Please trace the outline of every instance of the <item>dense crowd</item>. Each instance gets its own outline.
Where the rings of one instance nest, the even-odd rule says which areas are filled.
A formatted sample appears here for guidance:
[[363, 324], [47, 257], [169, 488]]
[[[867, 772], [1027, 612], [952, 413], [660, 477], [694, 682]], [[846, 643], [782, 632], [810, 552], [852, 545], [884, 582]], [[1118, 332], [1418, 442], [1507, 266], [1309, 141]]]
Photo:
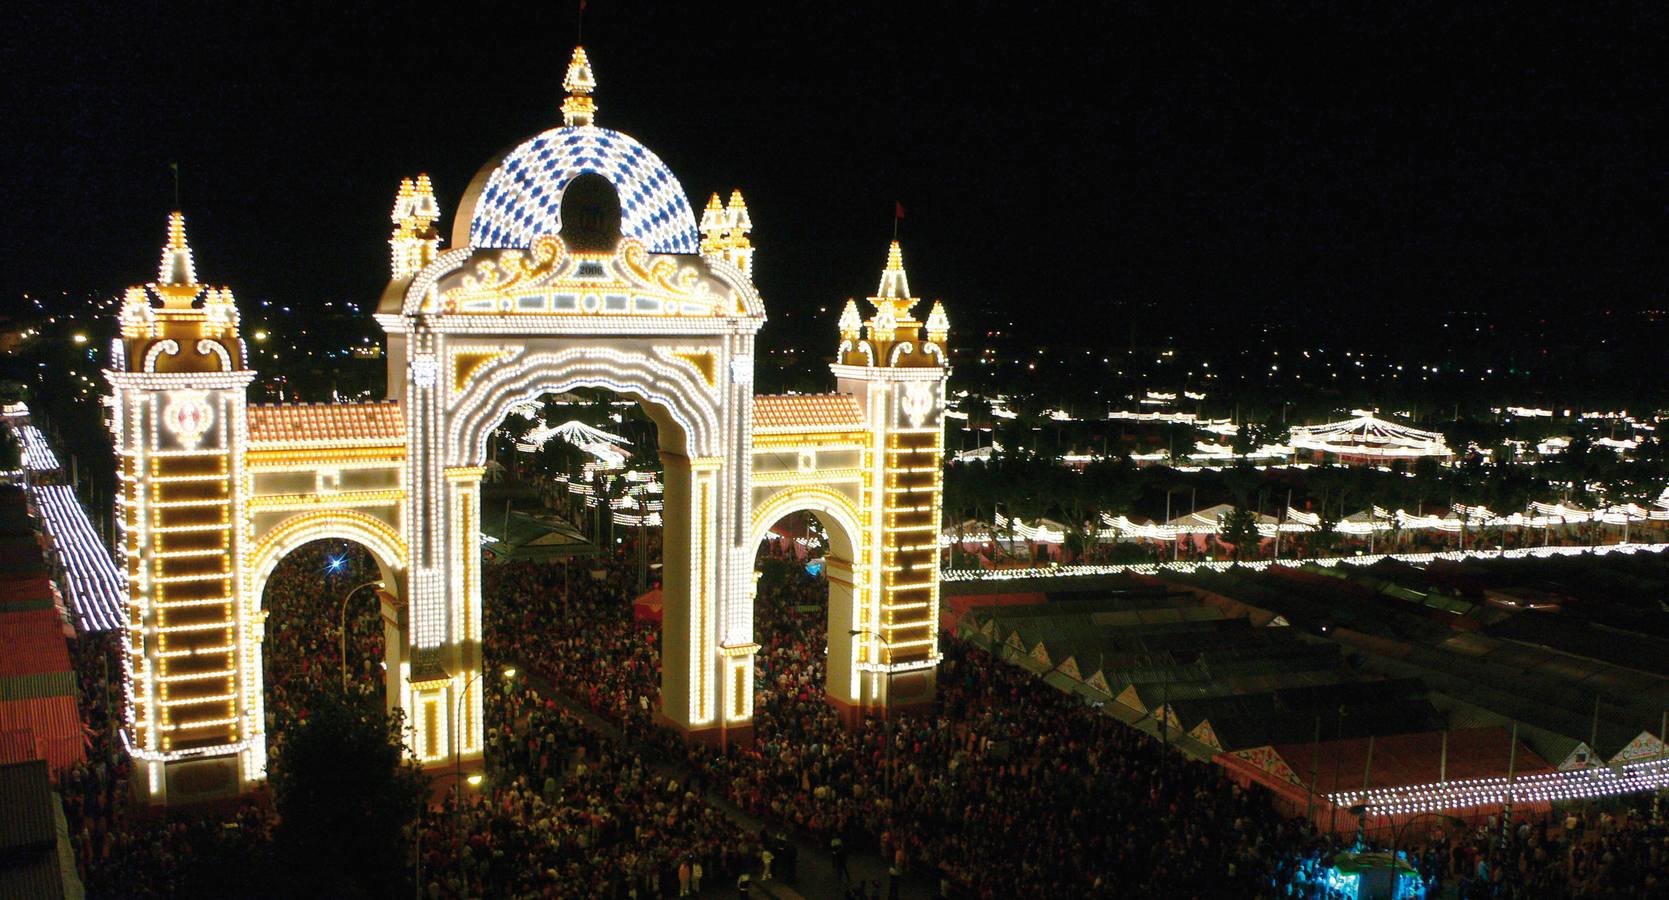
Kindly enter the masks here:
[[[1242, 790], [1216, 766], [1187, 760], [1155, 740], [948, 635], [933, 710], [846, 726], [823, 699], [826, 585], [778, 555], [763, 562], [756, 613], [756, 742], [718, 755], [702, 748], [676, 748], [687, 764], [745, 811], [813, 838], [879, 850], [895, 868], [924, 867], [957, 896], [995, 897], [1035, 891], [1050, 895], [1343, 897], [1349, 886], [1329, 873], [1329, 862], [1351, 842], [1319, 834], [1303, 819], [1282, 820], [1259, 792]], [[552, 598], [561, 572], [528, 564], [505, 572], [505, 641], [520, 658], [598, 714], [628, 725], [646, 721], [658, 700], [658, 625], [631, 619], [627, 571], [592, 561], [565, 601]], [[1663, 831], [1635, 816], [1614, 821], [1604, 837], [1540, 825], [1521, 829], [1505, 848], [1483, 836], [1423, 841], [1408, 852], [1432, 893], [1450, 883], [1469, 897], [1655, 896]], [[672, 750], [662, 731], [639, 732], [646, 745]], [[1026, 853], [1013, 853], [1015, 834], [1024, 832]]]
[[425, 817], [420, 841], [427, 897], [668, 897], [705, 877], [710, 885], [749, 870], [758, 854], [748, 835], [674, 776], [650, 766], [643, 757], [604, 739], [561, 706], [532, 689], [502, 689], [493, 684], [489, 706], [500, 714], [487, 733], [489, 784], [467, 790], [457, 807], [449, 797], [441, 809]]
[[[639, 555], [628, 542], [611, 553], [561, 564], [504, 563], [489, 568], [484, 588], [489, 661], [525, 670], [517, 680], [487, 679], [488, 779], [446, 797], [413, 828], [421, 893], [432, 900], [472, 896], [645, 898], [681, 895], [763, 869], [766, 846], [709, 802], [711, 792], [778, 829], [847, 851], [878, 852], [891, 870], [938, 883], [947, 895], [1342, 897], [1325, 864], [1346, 845], [1277, 815], [1260, 792], [1241, 790], [1218, 767], [1196, 762], [960, 640], [945, 636], [936, 700], [929, 709], [846, 726], [823, 698], [826, 584], [781, 546], [767, 550], [756, 606], [756, 740], [721, 751], [685, 745], [652, 721], [659, 704], [659, 624], [634, 620]], [[77, 860], [91, 897], [188, 894], [186, 859], [259, 854], [271, 842], [272, 813], [258, 801], [229, 812], [146, 817], [126, 803], [130, 764], [112, 738], [110, 690], [120, 683], [114, 636], [87, 636], [74, 643], [85, 717], [96, 739], [87, 764], [59, 776]], [[1454, 885], [1463, 897], [1660, 897], [1669, 850], [1664, 829], [1642, 811], [1605, 806], [1584, 817], [1522, 822], [1503, 845], [1499, 828], [1409, 841], [1409, 857], [1432, 885]], [[267, 713], [275, 750], [285, 730], [304, 718], [310, 690], [339, 690], [343, 671], [335, 627], [344, 593], [375, 575], [370, 560], [337, 546], [310, 545], [279, 568], [268, 587]], [[382, 637], [376, 605], [367, 591], [349, 609], [349, 680], [355, 693], [382, 691]], [[603, 736], [566, 708], [567, 701], [586, 708], [623, 729], [625, 744]], [[528, 683], [550, 683], [560, 696], [543, 695]]]
[[[377, 566], [367, 552], [355, 544], [333, 541], [307, 543], [287, 557], [266, 584], [263, 604], [268, 617], [263, 652], [269, 757], [277, 754], [286, 732], [307, 715], [307, 698], [323, 692], [337, 693], [345, 682], [352, 696], [382, 699], [387, 689], [384, 671], [385, 643], [380, 604], [375, 589], [366, 586], [380, 579]], [[346, 645], [342, 643], [341, 624], [347, 623]]]

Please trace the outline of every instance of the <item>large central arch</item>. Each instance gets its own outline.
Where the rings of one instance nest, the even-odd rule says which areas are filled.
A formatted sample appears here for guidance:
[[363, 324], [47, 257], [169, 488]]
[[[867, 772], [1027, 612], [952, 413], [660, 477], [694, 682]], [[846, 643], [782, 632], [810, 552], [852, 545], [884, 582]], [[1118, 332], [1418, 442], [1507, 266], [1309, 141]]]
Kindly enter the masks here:
[[378, 318], [390, 335], [390, 385], [403, 384], [407, 431], [407, 543], [410, 549], [411, 717], [416, 755], [425, 762], [473, 762], [481, 753], [480, 487], [489, 436], [511, 407], [542, 394], [584, 387], [606, 389], [638, 401], [657, 425], [664, 470], [662, 715], [672, 726], [699, 736], [750, 720], [750, 708], [729, 700], [749, 680], [724, 677], [739, 664], [751, 675], [751, 595], [744, 590], [749, 570], [747, 472], [753, 340], [764, 319], [762, 303], [747, 276], [722, 258], [649, 253], [637, 239], [619, 233], [619, 201], [608, 182], [592, 174], [572, 180], [563, 204], [564, 233], [535, 238], [527, 249], [477, 248], [441, 254], [416, 274]]

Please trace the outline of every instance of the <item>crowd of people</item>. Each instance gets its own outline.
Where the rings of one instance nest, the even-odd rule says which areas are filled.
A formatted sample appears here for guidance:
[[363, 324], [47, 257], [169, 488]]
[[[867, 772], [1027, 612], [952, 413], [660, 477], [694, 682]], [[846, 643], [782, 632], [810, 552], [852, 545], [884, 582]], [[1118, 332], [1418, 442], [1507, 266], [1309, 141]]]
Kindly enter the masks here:
[[706, 878], [709, 886], [750, 870], [759, 852], [751, 837], [676, 777], [649, 764], [643, 756], [602, 737], [555, 701], [528, 687], [489, 688], [490, 725], [487, 734], [489, 780], [479, 788], [465, 788], [423, 819], [420, 840], [426, 897], [435, 898], [470, 897], [561, 897], [640, 898], [682, 896]]
[[[1062, 895], [1342, 897], [1352, 888], [1329, 870], [1335, 855], [1352, 847], [1349, 839], [1321, 834], [1304, 820], [1280, 818], [1258, 790], [1243, 790], [1214, 765], [1192, 760], [948, 634], [933, 708], [847, 726], [823, 697], [826, 585], [781, 551], [764, 560], [755, 608], [756, 674], [755, 741], [720, 752], [678, 745], [663, 730], [638, 729], [643, 745], [670, 752], [748, 813], [821, 842], [877, 849], [893, 869], [924, 868], [952, 895], [995, 898], [1030, 891]], [[533, 564], [505, 570], [502, 628], [509, 651], [595, 712], [627, 727], [645, 726], [658, 702], [658, 624], [632, 621], [628, 570], [593, 560], [568, 597], [555, 600], [551, 588], [566, 576]], [[1653, 866], [1665, 849], [1662, 829], [1635, 815], [1600, 838], [1540, 827], [1521, 831], [1504, 847], [1479, 837], [1426, 841], [1405, 854], [1424, 875], [1422, 893], [1453, 884], [1467, 897], [1657, 895]], [[1016, 831], [1026, 834], [1026, 853], [1012, 852]]]
[[[653, 721], [659, 698], [659, 624], [632, 615], [640, 581], [638, 552], [629, 542], [599, 556], [555, 563], [506, 562], [488, 568], [484, 587], [489, 663], [521, 669], [518, 679], [487, 679], [487, 780], [447, 793], [412, 829], [419, 890], [432, 900], [480, 896], [678, 897], [765, 873], [786, 846], [733, 822], [715, 798], [811, 843], [834, 848], [839, 871], [849, 850], [879, 853], [896, 886], [902, 872], [951, 896], [1214, 896], [1335, 898], [1345, 889], [1327, 865], [1349, 842], [1319, 834], [1303, 819], [1282, 819], [1258, 791], [1241, 789], [1217, 767], [1194, 761], [961, 640], [945, 635], [936, 699], [929, 708], [849, 724], [825, 701], [826, 583], [780, 545], [766, 551], [756, 606], [756, 712], [751, 746], [690, 747]], [[120, 667], [114, 635], [86, 635], [73, 642], [85, 718], [95, 742], [86, 764], [59, 775], [72, 842], [90, 897], [187, 894], [188, 860], [221, 850], [235, 857], [262, 853], [271, 840], [274, 814], [258, 800], [227, 811], [150, 816], [127, 800], [131, 766], [112, 729]], [[1432, 890], [1451, 884], [1465, 897], [1664, 897], [1669, 834], [1643, 807], [1624, 813], [1611, 804], [1568, 820], [1524, 821], [1502, 842], [1499, 829], [1452, 835], [1422, 835], [1407, 853]], [[310, 692], [339, 689], [343, 672], [336, 626], [345, 591], [376, 576], [369, 557], [338, 544], [308, 546], [282, 564], [267, 587], [267, 711], [271, 749], [281, 749], [284, 731], [306, 718]], [[349, 689], [364, 695], [383, 691], [381, 620], [369, 590], [349, 610]], [[620, 728], [624, 742], [590, 727], [566, 705], [583, 707]], [[880, 885], [853, 886], [852, 897], [880, 894]]]
[[[302, 546], [285, 558], [265, 586], [263, 604], [267, 617], [263, 656], [269, 757], [277, 754], [286, 733], [307, 714], [308, 698], [346, 685], [352, 696], [382, 701], [386, 691], [385, 669], [386, 649], [380, 602], [376, 591], [368, 586], [381, 579], [375, 561], [360, 545], [341, 541], [315, 541]], [[344, 645], [340, 628], [345, 621], [347, 632]]]

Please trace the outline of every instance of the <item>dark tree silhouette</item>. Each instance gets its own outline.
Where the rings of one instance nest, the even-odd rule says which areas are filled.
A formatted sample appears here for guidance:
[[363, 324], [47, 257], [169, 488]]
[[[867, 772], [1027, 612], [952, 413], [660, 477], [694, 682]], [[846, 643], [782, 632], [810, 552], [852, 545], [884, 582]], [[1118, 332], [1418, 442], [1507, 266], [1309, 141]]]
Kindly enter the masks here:
[[347, 699], [334, 692], [321, 692], [306, 700], [307, 718], [282, 739], [268, 771], [279, 823], [274, 834], [276, 860], [284, 883], [272, 887], [281, 895], [350, 898], [402, 897], [410, 894], [408, 825], [416, 816], [427, 793], [427, 779], [405, 753], [400, 737], [400, 718], [387, 716], [376, 702]]

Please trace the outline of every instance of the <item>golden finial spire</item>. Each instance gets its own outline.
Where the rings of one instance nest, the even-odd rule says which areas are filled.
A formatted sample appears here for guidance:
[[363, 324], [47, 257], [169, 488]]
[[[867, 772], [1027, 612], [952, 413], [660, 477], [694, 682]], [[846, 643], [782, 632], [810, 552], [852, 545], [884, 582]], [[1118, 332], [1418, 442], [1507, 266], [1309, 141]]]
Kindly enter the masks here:
[[415, 180], [414, 186], [412, 215], [421, 220], [428, 220], [428, 224], [432, 224], [434, 219], [438, 219], [440, 214], [430, 178], [426, 173], [420, 173]]
[[909, 291], [908, 279], [903, 266], [901, 246], [897, 240], [892, 240], [889, 250], [886, 265], [877, 294], [877, 299], [914, 300]]
[[169, 216], [167, 242], [163, 250], [159, 266], [158, 285], [197, 286], [193, 254], [186, 238], [183, 212], [175, 211]]
[[729, 199], [726, 211], [729, 227], [736, 238], [744, 237], [751, 231], [752, 222], [740, 189], [734, 189]]
[[577, 46], [569, 64], [563, 83], [568, 95], [562, 105], [565, 124], [574, 127], [592, 126], [596, 110], [596, 103], [590, 96], [597, 86], [583, 46]]
[[720, 242], [724, 233], [727, 229], [726, 213], [718, 193], [714, 192], [711, 196], [703, 212], [699, 228], [703, 236], [703, 252], [720, 249]]
[[401, 179], [391, 217], [391, 221], [398, 225], [411, 218], [415, 188], [413, 180], [409, 178]]

